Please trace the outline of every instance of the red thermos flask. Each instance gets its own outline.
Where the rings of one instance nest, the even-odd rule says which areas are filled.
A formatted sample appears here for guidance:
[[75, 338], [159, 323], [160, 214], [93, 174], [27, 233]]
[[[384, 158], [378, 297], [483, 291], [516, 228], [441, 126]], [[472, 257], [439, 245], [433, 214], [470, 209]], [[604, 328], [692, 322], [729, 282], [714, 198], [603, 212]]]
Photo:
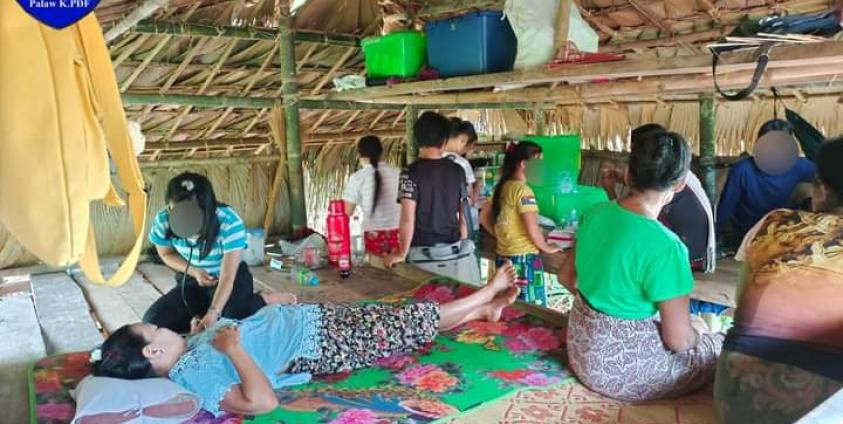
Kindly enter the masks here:
[[332, 200], [329, 204], [329, 209], [326, 222], [329, 263], [339, 268], [341, 278], [346, 278], [350, 275], [351, 263], [350, 232], [349, 216], [346, 213], [344, 200]]

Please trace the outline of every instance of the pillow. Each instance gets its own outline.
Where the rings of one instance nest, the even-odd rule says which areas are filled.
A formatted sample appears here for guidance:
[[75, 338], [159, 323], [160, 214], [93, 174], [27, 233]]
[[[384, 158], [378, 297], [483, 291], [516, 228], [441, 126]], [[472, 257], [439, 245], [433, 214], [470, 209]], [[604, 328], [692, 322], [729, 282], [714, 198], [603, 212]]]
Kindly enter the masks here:
[[155, 378], [135, 380], [127, 380], [104, 377], [87, 376], [77, 386], [75, 391], [76, 411], [72, 424], [159, 424], [180, 423], [196, 415], [200, 409], [201, 401], [198, 397], [172, 381], [164, 378]]

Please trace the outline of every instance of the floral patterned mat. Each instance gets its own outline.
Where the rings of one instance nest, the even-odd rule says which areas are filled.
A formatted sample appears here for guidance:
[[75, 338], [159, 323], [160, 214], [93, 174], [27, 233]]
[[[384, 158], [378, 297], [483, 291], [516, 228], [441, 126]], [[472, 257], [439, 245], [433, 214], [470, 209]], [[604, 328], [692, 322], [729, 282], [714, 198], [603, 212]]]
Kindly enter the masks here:
[[[447, 418], [453, 418], [495, 400], [507, 397], [526, 389], [557, 386], [573, 379], [562, 363], [564, 338], [560, 329], [547, 322], [525, 314], [513, 308], [506, 308], [501, 323], [472, 322], [455, 330], [440, 334], [434, 342], [414, 354], [386, 358], [373, 367], [346, 374], [322, 377], [307, 385], [279, 390], [280, 407], [272, 413], [246, 420], [238, 416], [212, 417], [204, 412], [190, 420], [189, 424], [233, 424], [247, 422], [255, 423], [388, 424], [430, 423]], [[45, 358], [33, 365], [30, 378], [34, 406], [32, 424], [65, 424], [71, 421], [75, 407], [69, 391], [89, 372], [87, 351]], [[434, 280], [404, 296], [383, 300], [390, 302], [421, 300], [444, 302], [469, 294], [473, 288], [444, 280]]]

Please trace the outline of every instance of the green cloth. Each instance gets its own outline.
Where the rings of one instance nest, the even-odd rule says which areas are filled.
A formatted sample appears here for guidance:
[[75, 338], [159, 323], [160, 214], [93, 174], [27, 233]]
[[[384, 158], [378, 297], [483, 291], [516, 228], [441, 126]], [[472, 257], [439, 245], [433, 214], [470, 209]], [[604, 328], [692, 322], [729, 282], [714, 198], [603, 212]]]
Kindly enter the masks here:
[[615, 202], [609, 202], [595, 207], [584, 216], [576, 236], [576, 267], [579, 292], [593, 308], [611, 316], [624, 319], [641, 319], [653, 316], [658, 310], [658, 302], [689, 294], [694, 287], [687, 249], [678, 237], [656, 220], [647, 218], [623, 208]]

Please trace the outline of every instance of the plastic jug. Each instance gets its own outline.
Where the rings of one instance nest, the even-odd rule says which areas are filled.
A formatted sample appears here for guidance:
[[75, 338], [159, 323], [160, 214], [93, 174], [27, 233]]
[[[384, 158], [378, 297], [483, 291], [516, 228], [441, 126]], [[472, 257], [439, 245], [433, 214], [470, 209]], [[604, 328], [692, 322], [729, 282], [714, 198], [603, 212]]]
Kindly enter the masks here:
[[329, 209], [326, 221], [328, 254], [329, 258], [329, 263], [339, 268], [341, 277], [346, 278], [350, 275], [351, 263], [350, 228], [349, 217], [345, 210], [345, 204], [343, 200], [331, 200], [329, 204]]

